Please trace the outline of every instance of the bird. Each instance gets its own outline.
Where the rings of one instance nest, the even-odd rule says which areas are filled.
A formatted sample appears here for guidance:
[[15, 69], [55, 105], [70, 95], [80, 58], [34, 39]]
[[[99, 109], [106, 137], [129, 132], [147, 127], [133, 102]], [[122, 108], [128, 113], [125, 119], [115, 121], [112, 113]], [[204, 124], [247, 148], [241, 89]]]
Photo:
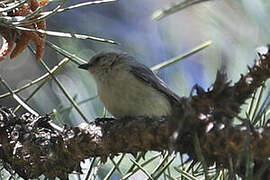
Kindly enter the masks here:
[[173, 106], [180, 101], [180, 97], [170, 90], [165, 84], [153, 71], [143, 64], [137, 61], [134, 57], [127, 54], [128, 53], [108, 52], [100, 52], [93, 56], [88, 63], [82, 64], [78, 66], [81, 69], [87, 70], [92, 76], [96, 83], [98, 94], [100, 99], [106, 108], [115, 118], [119, 118], [139, 116], [153, 117], [154, 116], [170, 116], [173, 110]]

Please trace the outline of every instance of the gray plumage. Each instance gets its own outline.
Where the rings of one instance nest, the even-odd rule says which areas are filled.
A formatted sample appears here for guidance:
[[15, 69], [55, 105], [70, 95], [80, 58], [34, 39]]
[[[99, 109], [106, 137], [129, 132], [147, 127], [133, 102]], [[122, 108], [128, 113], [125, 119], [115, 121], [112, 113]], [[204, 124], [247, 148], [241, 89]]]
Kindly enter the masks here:
[[79, 68], [86, 69], [92, 74], [96, 82], [99, 96], [107, 110], [114, 116], [118, 118], [129, 116], [168, 116], [172, 111], [172, 106], [179, 101], [179, 97], [166, 87], [163, 81], [158, 78], [151, 70], [144, 65], [138, 62], [132, 57], [126, 54], [111, 52], [102, 52], [92, 57], [88, 63], [79, 66]]

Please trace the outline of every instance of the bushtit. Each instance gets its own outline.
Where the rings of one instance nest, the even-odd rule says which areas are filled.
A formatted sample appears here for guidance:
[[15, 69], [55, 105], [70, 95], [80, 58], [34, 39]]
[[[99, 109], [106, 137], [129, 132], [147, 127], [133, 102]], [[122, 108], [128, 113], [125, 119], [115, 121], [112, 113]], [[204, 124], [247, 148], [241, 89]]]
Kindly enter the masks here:
[[144, 65], [138, 62], [132, 57], [126, 54], [111, 52], [102, 52], [92, 57], [88, 63], [80, 65], [79, 68], [88, 70], [93, 77], [96, 83], [99, 96], [105, 107], [114, 117], [119, 118], [130, 116], [167, 116], [171, 114], [173, 105], [179, 101], [179, 97], [166, 87], [163, 81], [158, 78], [151, 70]]

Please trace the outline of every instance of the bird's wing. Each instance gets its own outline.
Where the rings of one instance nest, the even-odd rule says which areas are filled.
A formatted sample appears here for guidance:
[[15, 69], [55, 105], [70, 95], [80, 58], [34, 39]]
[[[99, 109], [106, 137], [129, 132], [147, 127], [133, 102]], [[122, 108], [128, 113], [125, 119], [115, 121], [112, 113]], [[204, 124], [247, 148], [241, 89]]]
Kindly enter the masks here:
[[169, 89], [167, 87], [163, 81], [152, 71], [149, 68], [142, 64], [135, 62], [131, 67], [130, 71], [138, 78], [144, 81], [145, 81], [145, 83], [149, 84], [155, 89], [156, 89], [165, 95], [171, 100], [174, 102], [179, 102], [181, 98]]

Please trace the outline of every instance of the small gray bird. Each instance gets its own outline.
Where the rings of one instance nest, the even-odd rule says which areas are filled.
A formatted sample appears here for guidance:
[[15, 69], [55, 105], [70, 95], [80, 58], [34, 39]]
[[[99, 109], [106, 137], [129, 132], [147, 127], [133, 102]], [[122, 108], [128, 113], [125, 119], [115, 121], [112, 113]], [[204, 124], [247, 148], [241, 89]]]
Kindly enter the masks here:
[[105, 107], [114, 117], [119, 118], [137, 116], [146, 116], [150, 117], [155, 116], [166, 116], [171, 115], [174, 104], [179, 102], [180, 98], [165, 86], [164, 82], [157, 77], [151, 70], [144, 65], [138, 62], [132, 57], [122, 53], [108, 52], [102, 52], [92, 57], [88, 63], [80, 65], [79, 68], [88, 70], [95, 80], [99, 96]]

